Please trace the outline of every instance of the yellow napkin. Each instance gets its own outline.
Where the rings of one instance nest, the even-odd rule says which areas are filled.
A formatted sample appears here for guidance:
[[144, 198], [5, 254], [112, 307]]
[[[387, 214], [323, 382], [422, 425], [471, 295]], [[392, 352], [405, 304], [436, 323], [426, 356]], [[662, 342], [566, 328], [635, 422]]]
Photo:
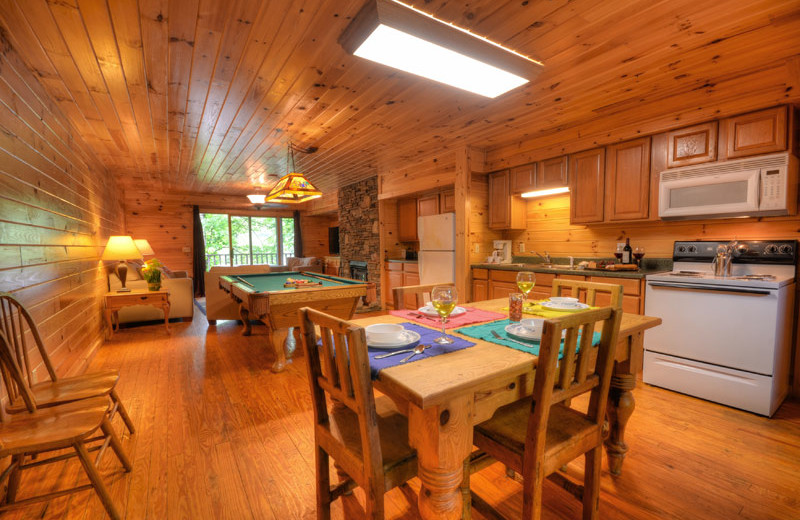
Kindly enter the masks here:
[[[577, 312], [575, 311], [560, 311], [548, 309], [541, 306], [540, 303], [547, 300], [536, 301], [526, 302], [523, 306], [523, 314], [529, 314], [545, 318], [554, 318], [561, 317], [570, 312]], [[501, 310], [508, 311], [509, 307], [505, 307]]]

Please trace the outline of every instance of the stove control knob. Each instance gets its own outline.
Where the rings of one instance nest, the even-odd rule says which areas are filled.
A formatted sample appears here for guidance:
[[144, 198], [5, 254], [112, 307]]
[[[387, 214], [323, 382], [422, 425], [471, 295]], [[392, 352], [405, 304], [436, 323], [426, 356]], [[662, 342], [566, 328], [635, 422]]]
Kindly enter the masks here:
[[779, 252], [782, 254], [792, 254], [793, 250], [792, 246], [787, 244], [786, 244], [779, 246]]
[[749, 247], [745, 244], [739, 244], [736, 248], [736, 252], [739, 256], [743, 256], [747, 254], [749, 251]]
[[690, 245], [688, 248], [688, 252], [691, 253], [696, 253], [697, 251], [697, 247], [694, 245]]
[[686, 247], [682, 245], [677, 247], [677, 251], [681, 253], [685, 253], [686, 251]]
[[765, 249], [765, 253], [768, 254], [777, 254], [779, 250], [778, 246], [774, 244], [768, 244]]

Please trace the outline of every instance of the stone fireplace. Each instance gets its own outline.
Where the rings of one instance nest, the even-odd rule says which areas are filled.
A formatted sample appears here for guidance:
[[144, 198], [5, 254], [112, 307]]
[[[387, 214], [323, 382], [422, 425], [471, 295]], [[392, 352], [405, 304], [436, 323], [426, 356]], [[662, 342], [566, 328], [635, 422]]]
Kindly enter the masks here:
[[377, 300], [368, 306], [361, 306], [358, 310], [363, 312], [381, 309], [381, 288], [379, 220], [378, 213], [378, 184], [377, 176], [340, 188], [338, 192], [339, 216], [339, 230], [341, 269], [343, 275], [376, 283]]

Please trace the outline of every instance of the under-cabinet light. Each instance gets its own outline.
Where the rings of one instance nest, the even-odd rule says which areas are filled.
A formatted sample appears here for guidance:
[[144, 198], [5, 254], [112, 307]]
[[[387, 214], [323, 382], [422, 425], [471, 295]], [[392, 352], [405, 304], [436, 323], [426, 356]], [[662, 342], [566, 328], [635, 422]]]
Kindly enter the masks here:
[[529, 82], [541, 69], [542, 64], [491, 41], [452, 24], [439, 20], [428, 14], [396, 0], [370, 0], [354, 18], [338, 41], [349, 52], [357, 56], [487, 97], [493, 98]]
[[533, 198], [551, 195], [565, 193], [569, 192], [569, 187], [559, 187], [557, 188], [538, 190], [522, 193], [520, 197], [527, 198]]

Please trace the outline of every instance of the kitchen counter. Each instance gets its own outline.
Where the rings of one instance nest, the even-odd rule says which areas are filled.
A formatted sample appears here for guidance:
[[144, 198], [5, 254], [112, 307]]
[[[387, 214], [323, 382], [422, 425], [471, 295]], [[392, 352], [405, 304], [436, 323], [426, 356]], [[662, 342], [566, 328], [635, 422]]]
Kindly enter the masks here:
[[652, 274], [671, 270], [671, 259], [653, 259], [645, 262], [645, 267], [637, 271], [616, 271], [601, 269], [570, 269], [568, 264], [560, 264], [556, 263], [554, 268], [546, 268], [541, 266], [541, 263], [522, 263], [500, 264], [481, 263], [471, 264], [471, 268], [480, 268], [493, 270], [516, 271], [531, 271], [537, 273], [546, 273], [571, 275], [598, 276], [633, 279], [644, 279], [648, 274]]
[[418, 260], [395, 259], [386, 259], [386, 262], [399, 263], [414, 263], [414, 264], [418, 263]]

